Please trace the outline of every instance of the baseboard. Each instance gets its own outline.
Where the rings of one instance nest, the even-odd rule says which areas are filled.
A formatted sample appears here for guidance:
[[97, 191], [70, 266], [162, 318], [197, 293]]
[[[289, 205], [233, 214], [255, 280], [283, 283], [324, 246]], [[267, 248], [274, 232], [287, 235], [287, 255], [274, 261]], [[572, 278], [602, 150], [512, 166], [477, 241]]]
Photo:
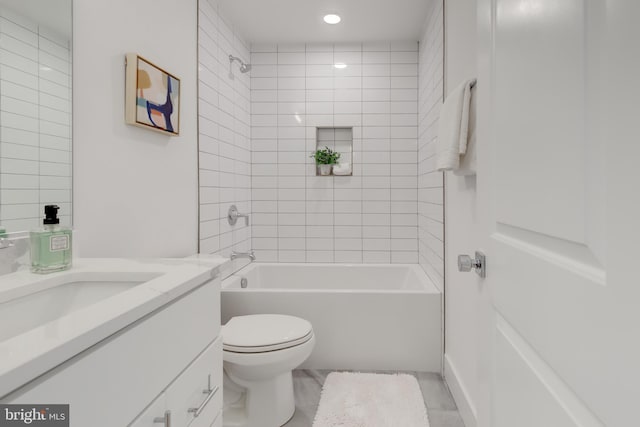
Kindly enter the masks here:
[[444, 378], [455, 401], [462, 419], [464, 421], [465, 427], [477, 427], [477, 419], [475, 406], [468, 392], [449, 357], [445, 353], [444, 360]]

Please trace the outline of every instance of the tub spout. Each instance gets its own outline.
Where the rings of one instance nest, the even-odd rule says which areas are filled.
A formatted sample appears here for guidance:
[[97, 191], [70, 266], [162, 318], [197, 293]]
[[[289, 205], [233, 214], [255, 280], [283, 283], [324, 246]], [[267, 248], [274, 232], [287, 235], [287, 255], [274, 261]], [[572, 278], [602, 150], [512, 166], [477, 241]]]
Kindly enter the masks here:
[[230, 259], [233, 260], [239, 258], [247, 258], [251, 260], [251, 261], [255, 261], [256, 257], [254, 252], [255, 251], [251, 250], [249, 252], [243, 253], [232, 251], [230, 255]]

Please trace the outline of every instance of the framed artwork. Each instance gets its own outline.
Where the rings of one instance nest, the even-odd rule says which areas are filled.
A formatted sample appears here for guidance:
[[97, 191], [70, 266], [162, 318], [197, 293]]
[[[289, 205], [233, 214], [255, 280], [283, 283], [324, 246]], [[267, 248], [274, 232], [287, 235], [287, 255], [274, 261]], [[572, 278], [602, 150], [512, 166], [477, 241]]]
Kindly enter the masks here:
[[174, 136], [179, 134], [180, 116], [180, 80], [176, 77], [136, 54], [126, 54], [126, 82], [125, 105], [125, 119], [126, 123], [143, 127]]

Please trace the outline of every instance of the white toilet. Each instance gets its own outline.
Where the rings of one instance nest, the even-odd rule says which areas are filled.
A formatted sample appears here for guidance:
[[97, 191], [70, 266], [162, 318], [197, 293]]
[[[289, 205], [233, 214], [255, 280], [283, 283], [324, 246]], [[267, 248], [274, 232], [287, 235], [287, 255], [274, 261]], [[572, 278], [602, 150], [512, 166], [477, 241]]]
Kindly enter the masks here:
[[283, 315], [262, 314], [232, 317], [222, 330], [224, 371], [224, 402], [223, 427], [279, 427], [286, 423], [294, 414], [295, 406], [293, 390], [292, 371], [310, 356], [315, 342], [312, 326], [309, 321], [296, 317]]

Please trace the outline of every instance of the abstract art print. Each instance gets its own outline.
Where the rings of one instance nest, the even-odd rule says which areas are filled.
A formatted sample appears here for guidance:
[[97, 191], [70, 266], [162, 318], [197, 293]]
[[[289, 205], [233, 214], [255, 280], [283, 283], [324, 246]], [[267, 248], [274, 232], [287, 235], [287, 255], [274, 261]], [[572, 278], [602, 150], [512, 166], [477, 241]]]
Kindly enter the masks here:
[[125, 118], [127, 123], [144, 127], [172, 135], [178, 135], [180, 119], [179, 115], [180, 99], [180, 80], [162, 69], [136, 54], [126, 54], [126, 75]]

